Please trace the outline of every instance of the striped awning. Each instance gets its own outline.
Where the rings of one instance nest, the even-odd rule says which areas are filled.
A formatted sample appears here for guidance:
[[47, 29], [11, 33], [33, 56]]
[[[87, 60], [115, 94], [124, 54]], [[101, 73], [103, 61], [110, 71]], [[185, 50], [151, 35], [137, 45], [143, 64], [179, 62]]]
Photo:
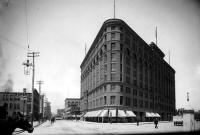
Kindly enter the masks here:
[[146, 117], [153, 117], [155, 116], [151, 114], [153, 113], [147, 112], [146, 113]]
[[99, 117], [108, 117], [108, 110], [106, 109], [107, 110], [103, 110], [99, 115]]
[[157, 113], [155, 113], [155, 117], [162, 117]]
[[151, 112], [152, 117], [156, 117], [155, 113]]
[[126, 117], [136, 117], [136, 116], [132, 111], [128, 110], [126, 112]]
[[124, 111], [125, 110], [118, 110], [118, 117], [126, 117], [126, 115]]
[[110, 110], [109, 111], [109, 117], [116, 117], [116, 109], [112, 109]]

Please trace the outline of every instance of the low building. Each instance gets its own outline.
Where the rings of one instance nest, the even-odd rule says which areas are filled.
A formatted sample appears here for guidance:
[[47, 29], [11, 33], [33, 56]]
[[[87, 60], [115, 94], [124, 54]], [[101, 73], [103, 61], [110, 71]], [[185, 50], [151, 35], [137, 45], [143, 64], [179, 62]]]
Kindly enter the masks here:
[[[22, 92], [0, 92], [0, 106], [4, 106], [2, 105], [6, 104], [8, 108], [8, 116], [13, 116], [11, 115], [15, 112], [20, 112], [25, 115], [31, 116], [31, 109], [32, 97], [32, 93], [26, 93], [26, 91]], [[39, 95], [36, 89], [34, 91], [34, 99], [33, 114], [34, 120], [38, 120], [39, 116]]]
[[63, 119], [64, 115], [64, 110], [66, 109], [57, 109], [57, 117], [62, 117]]

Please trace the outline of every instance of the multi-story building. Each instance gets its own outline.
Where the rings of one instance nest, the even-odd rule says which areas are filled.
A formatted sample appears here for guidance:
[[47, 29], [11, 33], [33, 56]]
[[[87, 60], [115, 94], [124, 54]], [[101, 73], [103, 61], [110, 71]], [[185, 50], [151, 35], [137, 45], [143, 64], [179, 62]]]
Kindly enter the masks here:
[[[31, 113], [32, 93], [26, 93], [26, 91], [22, 92], [0, 92], [0, 106], [4, 106], [2, 105], [6, 104], [8, 108], [8, 116], [12, 116], [13, 112], [21, 112], [22, 114], [31, 116]], [[38, 90], [34, 90], [34, 99], [33, 114], [34, 120], [38, 120], [39, 116], [39, 95], [37, 91]]]
[[80, 113], [80, 99], [78, 98], [66, 98], [65, 101], [65, 117], [67, 118], [68, 117], [72, 117], [72, 115], [76, 115], [74, 114], [79, 115]]
[[[131, 111], [143, 121], [144, 121], [149, 113], [155, 116], [161, 116], [161, 120], [167, 120], [172, 119], [172, 116], [175, 112], [175, 71], [164, 59], [165, 54], [159, 49], [157, 45], [153, 42], [149, 45], [121, 19], [110, 19], [105, 21], [99, 31], [89, 50], [80, 66], [81, 70], [81, 111], [86, 112], [108, 110], [123, 110], [124, 112]], [[115, 116], [120, 115], [116, 111]]]
[[45, 102], [44, 100], [44, 118], [46, 119], [50, 119], [52, 115], [51, 110], [51, 103], [50, 102], [46, 100]]

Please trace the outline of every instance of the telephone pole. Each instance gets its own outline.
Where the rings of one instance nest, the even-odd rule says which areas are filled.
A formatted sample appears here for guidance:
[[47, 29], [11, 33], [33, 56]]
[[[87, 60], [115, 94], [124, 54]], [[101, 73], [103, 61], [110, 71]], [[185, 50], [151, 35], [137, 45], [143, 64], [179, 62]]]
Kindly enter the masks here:
[[31, 123], [33, 126], [33, 116], [34, 102], [34, 84], [35, 70], [35, 57], [39, 57], [39, 52], [28, 52], [27, 57], [32, 57], [33, 58], [32, 61], [32, 97], [31, 112], [32, 117], [31, 119]]

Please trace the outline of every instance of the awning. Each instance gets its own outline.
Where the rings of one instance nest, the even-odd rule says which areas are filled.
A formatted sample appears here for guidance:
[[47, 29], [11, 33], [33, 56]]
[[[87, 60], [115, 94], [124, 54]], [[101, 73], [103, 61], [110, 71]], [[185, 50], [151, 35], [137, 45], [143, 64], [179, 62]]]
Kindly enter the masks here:
[[153, 113], [151, 113], [152, 117], [156, 117], [155, 113], [151, 112]]
[[99, 117], [101, 113], [103, 110], [98, 110], [96, 113], [96, 117]]
[[126, 117], [126, 115], [124, 111], [125, 110], [118, 110], [118, 117]]
[[126, 117], [136, 117], [136, 115], [131, 111], [127, 110], [126, 113]]
[[109, 111], [109, 117], [116, 117], [116, 110], [114, 109], [110, 110]]
[[104, 110], [100, 113], [99, 117], [108, 117], [108, 110], [106, 110], [108, 109]]
[[150, 113], [151, 112], [146, 112], [146, 117], [154, 117], [154, 114]]
[[162, 117], [157, 113], [155, 113], [156, 117]]

